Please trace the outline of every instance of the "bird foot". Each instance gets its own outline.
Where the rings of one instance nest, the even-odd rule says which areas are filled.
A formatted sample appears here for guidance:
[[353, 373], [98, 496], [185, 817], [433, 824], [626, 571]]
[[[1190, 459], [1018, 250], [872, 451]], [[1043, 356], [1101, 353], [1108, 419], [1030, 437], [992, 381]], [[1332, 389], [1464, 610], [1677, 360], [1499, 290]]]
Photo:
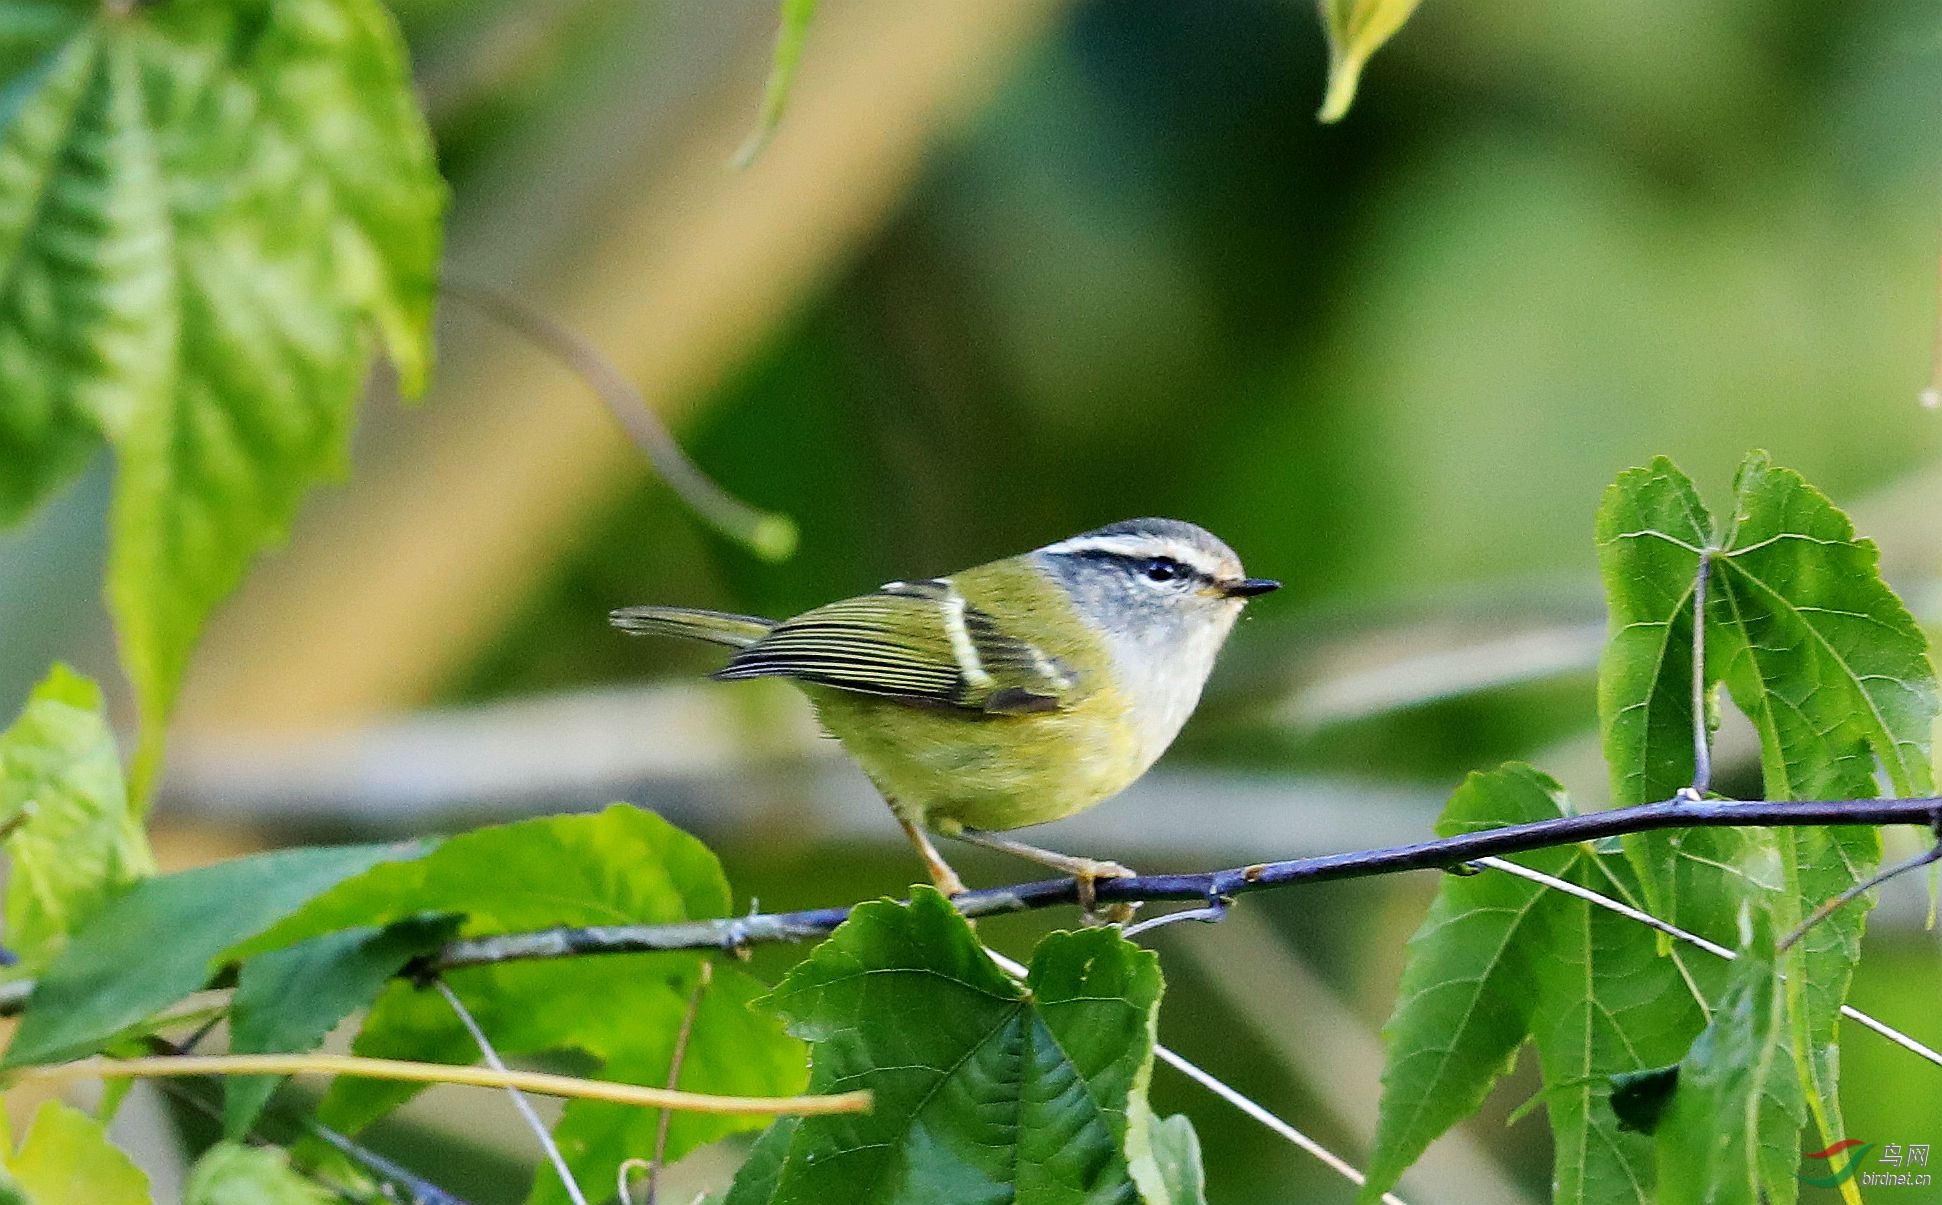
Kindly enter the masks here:
[[1096, 884], [1101, 879], [1137, 877], [1137, 872], [1117, 862], [1088, 859], [1077, 859], [1073, 870], [1083, 922], [1089, 926], [1111, 923], [1123, 923], [1130, 919], [1137, 904], [1123, 902], [1110, 904], [1103, 914], [1097, 907]]

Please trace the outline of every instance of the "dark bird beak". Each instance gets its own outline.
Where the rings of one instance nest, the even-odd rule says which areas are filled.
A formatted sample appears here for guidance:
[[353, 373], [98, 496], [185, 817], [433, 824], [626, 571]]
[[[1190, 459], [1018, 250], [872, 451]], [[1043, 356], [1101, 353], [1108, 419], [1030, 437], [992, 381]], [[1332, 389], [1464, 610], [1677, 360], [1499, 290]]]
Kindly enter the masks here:
[[1220, 583], [1220, 590], [1225, 596], [1233, 598], [1249, 598], [1266, 594], [1281, 588], [1282, 582], [1270, 579], [1247, 578], [1236, 581], [1227, 581]]

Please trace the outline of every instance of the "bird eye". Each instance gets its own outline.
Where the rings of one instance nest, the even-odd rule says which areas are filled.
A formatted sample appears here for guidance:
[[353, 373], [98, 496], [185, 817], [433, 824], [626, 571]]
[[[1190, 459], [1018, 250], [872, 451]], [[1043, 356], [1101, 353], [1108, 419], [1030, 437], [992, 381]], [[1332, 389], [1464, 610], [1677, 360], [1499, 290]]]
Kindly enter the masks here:
[[1175, 559], [1164, 557], [1158, 557], [1147, 560], [1140, 570], [1146, 578], [1157, 583], [1170, 582], [1184, 576], [1184, 567]]

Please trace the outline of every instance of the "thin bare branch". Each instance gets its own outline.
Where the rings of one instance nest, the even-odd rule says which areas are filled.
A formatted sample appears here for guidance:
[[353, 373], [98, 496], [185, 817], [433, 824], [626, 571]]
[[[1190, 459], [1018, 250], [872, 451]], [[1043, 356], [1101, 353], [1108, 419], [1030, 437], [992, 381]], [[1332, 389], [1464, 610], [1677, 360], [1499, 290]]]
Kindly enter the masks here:
[[799, 536], [789, 516], [757, 509], [728, 493], [695, 465], [646, 399], [598, 349], [579, 335], [507, 292], [447, 276], [441, 285], [442, 296], [457, 300], [513, 330], [557, 360], [595, 392], [666, 483], [704, 522], [767, 560], [783, 560], [793, 553]]
[[866, 1091], [790, 1097], [743, 1097], [683, 1092], [539, 1072], [519, 1071], [498, 1072], [488, 1068], [327, 1054], [264, 1054], [125, 1058], [92, 1057], [65, 1063], [13, 1068], [5, 1073], [10, 1082], [62, 1082], [85, 1079], [174, 1077], [206, 1075], [288, 1075], [317, 1074], [427, 1083], [449, 1083], [503, 1090], [509, 1086], [542, 1095], [640, 1106], [725, 1114], [820, 1115], [869, 1111], [872, 1095]]
[[[1670, 801], [1575, 815], [1387, 848], [1263, 863], [1195, 874], [1151, 875], [1098, 881], [1095, 896], [1102, 903], [1192, 899], [1205, 907], [1245, 893], [1307, 883], [1456, 866], [1480, 859], [1646, 831], [1707, 827], [1781, 827], [1830, 824], [1915, 825], [1932, 828], [1942, 814], [1942, 797], [1785, 802], [1746, 802], [1682, 797]], [[508, 961], [570, 957], [592, 954], [704, 949], [738, 951], [755, 944], [811, 940], [826, 935], [848, 918], [848, 905], [821, 909], [653, 925], [571, 927], [462, 939], [445, 945], [421, 970], [432, 972]], [[972, 918], [1078, 903], [1078, 884], [1068, 877], [968, 892], [953, 899], [961, 913]], [[5, 1008], [5, 986], [0, 984], [0, 1012]]]
[[[1487, 858], [1477, 860], [1478, 864], [1523, 878], [1572, 895], [1612, 912], [1636, 921], [1727, 960], [1738, 957], [1735, 951], [1598, 892], [1503, 859]], [[1842, 1015], [1937, 1066], [1942, 1066], [1942, 1053], [1845, 1003], [1840, 1010]]]
[[1942, 839], [1921, 853], [1883, 869], [1868, 879], [1857, 883], [1823, 904], [1778, 943], [1777, 952], [1784, 952], [1790, 948], [1812, 928], [1854, 899], [1898, 875], [1935, 863], [1942, 860]]
[[[550, 1132], [525, 1095], [518, 1087], [509, 1083], [505, 1089], [515, 1108], [531, 1130], [560, 1179], [567, 1195], [574, 1205], [587, 1205], [587, 1201]], [[491, 1069], [503, 1075], [507, 1073], [508, 1069], [469, 1010], [444, 981], [436, 980], [431, 984], [457, 1016], [476, 1044], [484, 1060]]]
[[[1197, 1082], [1239, 1110], [1314, 1157], [1359, 1187], [1367, 1181], [1362, 1172], [1253, 1100], [1169, 1048], [1155, 1044], [1155, 1057]], [[1406, 1205], [1393, 1192], [1385, 1192], [1381, 1199], [1388, 1205]]]

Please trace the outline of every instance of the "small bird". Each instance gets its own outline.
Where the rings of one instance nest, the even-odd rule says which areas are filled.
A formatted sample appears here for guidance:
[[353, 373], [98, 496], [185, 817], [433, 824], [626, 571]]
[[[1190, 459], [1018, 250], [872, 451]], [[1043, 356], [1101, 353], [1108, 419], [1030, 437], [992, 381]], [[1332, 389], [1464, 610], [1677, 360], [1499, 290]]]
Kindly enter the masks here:
[[1279, 588], [1277, 581], [1246, 577], [1236, 553], [1210, 532], [1179, 520], [1147, 518], [1120, 522], [942, 578], [888, 582], [877, 590], [781, 621], [678, 607], [636, 606], [612, 611], [611, 623], [630, 633], [681, 636], [725, 645], [737, 650], [713, 678], [726, 681], [781, 676], [809, 694], [825, 728], [842, 743], [887, 801], [942, 892], [959, 895], [964, 884], [928, 838], [931, 832], [1019, 855], [1078, 878], [1089, 903], [1095, 879], [1131, 874], [1121, 865], [1049, 851], [1000, 835], [1000, 831], [1061, 819], [1116, 794], [1143, 774], [1171, 743], [1195, 707], [1221, 647], [1247, 600]]

